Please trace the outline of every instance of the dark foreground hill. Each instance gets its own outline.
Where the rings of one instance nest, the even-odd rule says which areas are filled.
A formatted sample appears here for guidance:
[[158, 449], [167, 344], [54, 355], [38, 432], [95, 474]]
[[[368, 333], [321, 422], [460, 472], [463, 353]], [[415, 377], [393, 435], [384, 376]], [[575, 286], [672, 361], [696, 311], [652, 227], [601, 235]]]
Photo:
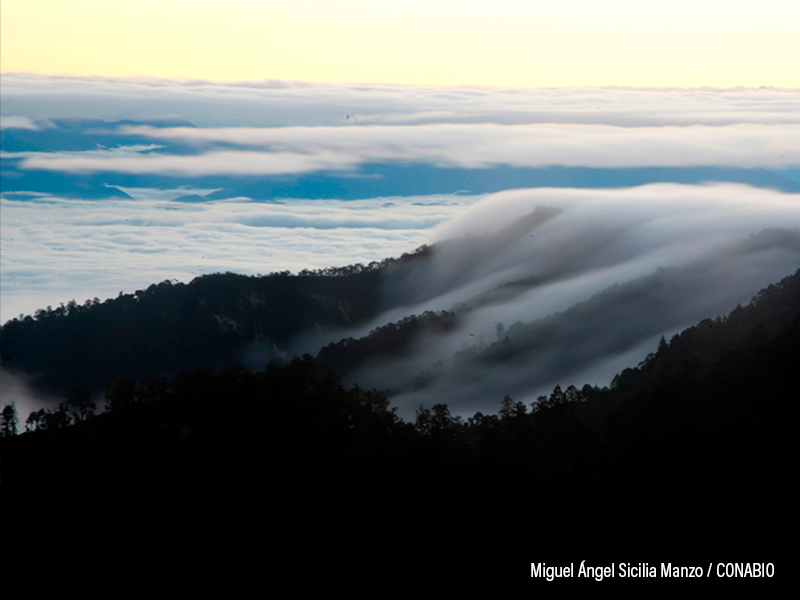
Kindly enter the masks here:
[[774, 563], [779, 573], [791, 568], [779, 542], [793, 526], [794, 443], [789, 430], [796, 417], [796, 367], [800, 362], [800, 272], [761, 292], [752, 303], [723, 318], [703, 322], [664, 343], [637, 367], [622, 372], [610, 389], [559, 387], [530, 407], [504, 397], [496, 415], [452, 416], [445, 402], [419, 411], [414, 424], [400, 421], [381, 392], [343, 387], [337, 377], [319, 370], [309, 356], [253, 374], [242, 367], [188, 372], [173, 380], [149, 380], [129, 388], [118, 384], [112, 411], [93, 417], [66, 415], [74, 424], [2, 438], [3, 577], [21, 581], [118, 581], [127, 578], [195, 586], [213, 572], [229, 578], [302, 580], [310, 568], [318, 576], [380, 574], [390, 578], [403, 571], [430, 570], [443, 577], [527, 576], [527, 562], [608, 564], [615, 562], [692, 565], [725, 562]]

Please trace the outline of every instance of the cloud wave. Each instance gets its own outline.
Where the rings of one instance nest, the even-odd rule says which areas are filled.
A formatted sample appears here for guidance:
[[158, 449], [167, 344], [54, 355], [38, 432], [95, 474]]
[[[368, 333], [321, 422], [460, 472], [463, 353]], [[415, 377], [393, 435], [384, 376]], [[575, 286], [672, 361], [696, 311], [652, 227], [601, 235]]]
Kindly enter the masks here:
[[[404, 289], [404, 303], [351, 335], [363, 335], [376, 326], [429, 310], [459, 310], [461, 324], [450, 333], [421, 339], [411, 358], [363, 369], [351, 376], [362, 385], [379, 385], [403, 391], [395, 400], [408, 417], [422, 403], [448, 402], [454, 411], [467, 416], [477, 410], [494, 410], [505, 393], [529, 402], [556, 385], [591, 383], [605, 385], [620, 369], [637, 363], [656, 347], [657, 340], [705, 319], [729, 313], [738, 303], [747, 303], [760, 289], [795, 272], [800, 266], [800, 196], [735, 185], [688, 186], [661, 184], [623, 190], [517, 190], [487, 196], [432, 232], [432, 240], [445, 240], [431, 261], [401, 281], [389, 282], [391, 298]], [[557, 208], [557, 212], [528, 231], [504, 229], [538, 207]], [[514, 357], [497, 363], [492, 357], [491, 344], [499, 341], [496, 324], [503, 323]], [[415, 379], [438, 362], [438, 379], [429, 389], [413, 390]], [[466, 234], [491, 237], [464, 238]]]

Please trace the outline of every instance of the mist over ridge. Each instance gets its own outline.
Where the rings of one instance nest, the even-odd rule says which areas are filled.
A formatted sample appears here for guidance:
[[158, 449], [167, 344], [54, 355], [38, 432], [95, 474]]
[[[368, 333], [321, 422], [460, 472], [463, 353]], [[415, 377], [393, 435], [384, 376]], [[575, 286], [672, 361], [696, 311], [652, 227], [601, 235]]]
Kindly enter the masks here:
[[416, 337], [404, 356], [361, 367], [345, 379], [364, 385], [384, 385], [401, 393], [393, 398], [407, 417], [420, 405], [447, 401], [455, 412], [465, 414], [489, 408], [500, 399], [491, 397], [499, 390], [529, 401], [558, 383], [588, 383], [569, 379], [593, 373], [591, 384], [606, 385], [638, 352], [640, 361], [663, 334], [668, 336], [699, 321], [728, 313], [739, 304], [746, 304], [759, 289], [794, 272], [800, 264], [800, 198], [736, 185], [681, 186], [657, 184], [625, 190], [515, 190], [488, 196], [436, 230], [429, 260], [419, 261], [400, 274], [389, 273], [384, 285], [389, 311], [351, 334], [356, 340], [375, 327], [432, 311], [451, 311], [456, 315], [450, 327]]

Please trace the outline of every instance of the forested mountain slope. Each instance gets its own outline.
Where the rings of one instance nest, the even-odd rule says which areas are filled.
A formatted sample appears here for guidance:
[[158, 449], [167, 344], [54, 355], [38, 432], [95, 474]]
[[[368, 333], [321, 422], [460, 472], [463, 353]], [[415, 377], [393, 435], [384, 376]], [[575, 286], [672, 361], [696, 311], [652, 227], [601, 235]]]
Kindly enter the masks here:
[[[610, 548], [635, 548], [635, 561], [772, 561], [787, 569], [773, 535], [791, 523], [792, 423], [795, 417], [796, 367], [800, 362], [800, 271], [760, 292], [751, 304], [681, 332], [637, 366], [620, 373], [610, 389], [558, 387], [529, 407], [508, 397], [497, 401], [499, 413], [454, 418], [444, 402], [418, 411], [413, 425], [400, 420], [381, 391], [343, 387], [338, 378], [318, 369], [310, 355], [254, 373], [234, 365], [216, 374], [208, 368], [168, 380], [138, 382], [124, 403], [120, 394], [111, 411], [64, 426], [3, 437], [4, 545], [13, 552], [2, 564], [25, 581], [36, 572], [71, 574], [82, 559], [69, 549], [76, 538], [104, 551], [95, 557], [101, 577], [147, 567], [169, 576], [204, 569], [254, 568], [261, 558], [245, 540], [255, 537], [283, 550], [273, 563], [289, 574], [303, 570], [293, 558], [312, 548], [326, 553], [326, 569], [377, 568], [386, 561], [402, 561], [408, 548], [417, 546], [414, 557], [498, 572], [516, 557], [546, 550], [549, 562], [570, 561], [578, 547], [582, 558], [607, 561]], [[344, 554], [334, 551], [346, 541], [354, 549]]]
[[95, 390], [102, 389], [105, 381], [124, 375], [136, 378], [146, 375], [175, 375], [184, 369], [207, 367], [221, 368], [233, 362], [247, 362], [247, 344], [257, 347], [257, 365], [261, 366], [273, 358], [285, 356], [284, 349], [291, 340], [306, 331], [329, 331], [355, 325], [375, 316], [383, 306], [380, 287], [385, 269], [424, 256], [422, 248], [418, 253], [371, 264], [302, 272], [296, 275], [285, 272], [256, 277], [227, 273], [199, 277], [187, 284], [165, 281], [142, 290], [102, 302], [98, 299], [81, 305], [71, 302], [57, 307], [38, 310], [34, 315], [8, 321], [0, 330], [0, 359], [5, 368], [30, 376], [37, 387], [58, 391], [79, 387]]

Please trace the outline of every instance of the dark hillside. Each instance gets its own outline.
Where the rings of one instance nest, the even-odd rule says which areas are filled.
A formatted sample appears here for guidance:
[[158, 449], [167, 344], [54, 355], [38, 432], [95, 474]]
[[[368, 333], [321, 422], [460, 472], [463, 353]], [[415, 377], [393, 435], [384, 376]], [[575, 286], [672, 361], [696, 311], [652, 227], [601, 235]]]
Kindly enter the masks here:
[[800, 269], [796, 273], [762, 290], [745, 306], [738, 306], [728, 315], [705, 320], [677, 334], [668, 342], [663, 340], [656, 352], [647, 356], [637, 368], [626, 369], [616, 377], [612, 385], [616, 395], [628, 397], [643, 391], [650, 391], [675, 377], [677, 372], [689, 368], [702, 376], [710, 376], [718, 366], [720, 360], [731, 360], [731, 353], [750, 352], [755, 359], [754, 348], [760, 343], [766, 343], [793, 327], [800, 313]]
[[[319, 370], [309, 355], [253, 374], [240, 366], [184, 373], [172, 381], [140, 381], [127, 401], [96, 417], [39, 423], [46, 428], [2, 438], [4, 575], [12, 571], [22, 583], [41, 573], [63, 586], [88, 558], [73, 550], [76, 542], [99, 551], [90, 557], [99, 579], [166, 577], [176, 584], [205, 571], [250, 577], [267, 560], [274, 576], [299, 577], [313, 556], [326, 555], [318, 573], [353, 575], [387, 565], [412, 566], [418, 561], [495, 577], [513, 574], [516, 562], [640, 562], [708, 565], [709, 561], [773, 562], [779, 574], [789, 572], [788, 556], [777, 542], [791, 528], [793, 456], [791, 430], [796, 414], [796, 365], [800, 363], [799, 272], [760, 292], [753, 302], [726, 317], [685, 330], [638, 366], [619, 375], [611, 389], [559, 387], [530, 407], [505, 396], [497, 414], [453, 418], [444, 402], [418, 411], [414, 425], [401, 422], [381, 391], [344, 388], [336, 377]], [[604, 416], [595, 422], [584, 417], [596, 408]]]
[[264, 341], [267, 347], [281, 347], [300, 332], [314, 328], [334, 329], [372, 317], [377, 307], [377, 286], [380, 280], [376, 270], [358, 274], [339, 276], [296, 276], [277, 274], [261, 278], [224, 274], [200, 277], [188, 284], [163, 282], [132, 294], [121, 294], [118, 298], [81, 306], [73, 304], [37, 313], [35, 317], [7, 322], [2, 331], [2, 363], [8, 368], [35, 374], [39, 385], [44, 387], [100, 389], [105, 380], [125, 375], [137, 378], [147, 375], [173, 375], [183, 369], [210, 366], [218, 368], [239, 360], [242, 345], [249, 341]]
[[165, 281], [143, 290], [101, 302], [98, 298], [81, 306], [73, 301], [57, 307], [37, 310], [35, 315], [9, 321], [0, 330], [0, 360], [5, 368], [28, 375], [36, 387], [57, 392], [77, 387], [100, 391], [106, 380], [124, 376], [136, 378], [151, 375], [175, 376], [180, 370], [207, 367], [219, 368], [243, 360], [243, 347], [253, 343], [259, 344], [259, 366], [280, 355], [290, 341], [303, 332], [337, 330], [363, 322], [375, 316], [383, 306], [380, 285], [389, 266], [414, 260], [425, 253], [423, 248], [415, 254], [371, 264], [302, 272], [297, 275], [277, 273], [261, 277], [251, 277], [230, 273], [202, 276], [187, 284]]

